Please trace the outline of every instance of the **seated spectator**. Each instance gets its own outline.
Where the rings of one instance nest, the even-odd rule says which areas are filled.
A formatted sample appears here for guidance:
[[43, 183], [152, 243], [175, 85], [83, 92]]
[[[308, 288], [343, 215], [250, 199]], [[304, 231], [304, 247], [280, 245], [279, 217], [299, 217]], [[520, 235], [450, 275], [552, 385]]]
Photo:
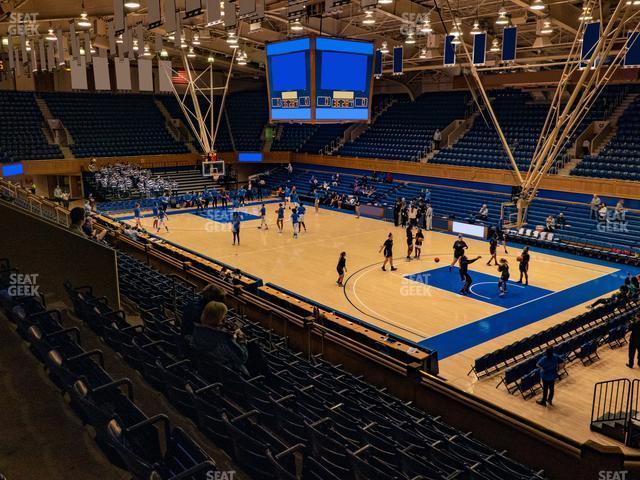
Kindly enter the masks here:
[[621, 199], [617, 202], [614, 212], [614, 221], [623, 222], [626, 220], [626, 210], [624, 206], [624, 201], [625, 200]]
[[227, 308], [222, 302], [210, 302], [205, 306], [200, 319], [200, 324], [195, 325], [191, 341], [192, 348], [201, 356], [244, 375], [250, 375], [245, 365], [249, 356], [244, 335], [242, 331], [225, 323], [225, 317], [227, 313]]
[[552, 216], [554, 215], [549, 215], [546, 219], [546, 231], [548, 232], [552, 232], [554, 231], [556, 226], [556, 222], [555, 217]]
[[214, 284], [209, 284], [200, 291], [192, 302], [185, 305], [183, 309], [182, 318], [182, 336], [191, 335], [195, 324], [199, 323], [203, 311], [206, 305], [211, 302], [219, 302], [224, 303], [226, 294], [225, 290]]
[[582, 148], [583, 158], [589, 155], [590, 153], [590, 141], [587, 139], [585, 139], [582, 144]]
[[81, 207], [74, 207], [70, 212], [70, 220], [71, 224], [69, 230], [86, 238], [86, 234], [82, 228], [85, 222], [85, 209]]
[[601, 203], [597, 213], [598, 215], [598, 221], [601, 222], [606, 222], [608, 219], [608, 210], [607, 206], [603, 203]]
[[476, 219], [483, 220], [487, 220], [489, 215], [489, 210], [487, 205], [483, 204], [480, 209], [478, 213], [477, 215], [476, 213]]
[[561, 229], [564, 229], [566, 225], [566, 218], [564, 214], [564, 212], [560, 212], [557, 217], [556, 220], [557, 227]]

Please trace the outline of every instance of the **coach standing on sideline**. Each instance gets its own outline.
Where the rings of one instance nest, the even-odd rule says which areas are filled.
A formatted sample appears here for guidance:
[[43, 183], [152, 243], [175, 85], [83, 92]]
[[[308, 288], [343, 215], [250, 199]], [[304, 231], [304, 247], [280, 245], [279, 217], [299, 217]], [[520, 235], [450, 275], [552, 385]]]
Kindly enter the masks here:
[[631, 334], [629, 340], [629, 345], [628, 349], [629, 357], [629, 361], [626, 365], [630, 368], [634, 368], [634, 356], [637, 356], [637, 362], [640, 367], [640, 320], [636, 320], [630, 327]]

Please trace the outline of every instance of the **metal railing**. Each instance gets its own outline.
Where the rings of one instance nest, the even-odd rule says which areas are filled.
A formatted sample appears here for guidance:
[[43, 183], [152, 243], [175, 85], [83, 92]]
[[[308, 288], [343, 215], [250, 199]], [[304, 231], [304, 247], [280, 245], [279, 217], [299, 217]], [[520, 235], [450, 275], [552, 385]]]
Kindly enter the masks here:
[[625, 444], [631, 446], [632, 442], [635, 443], [637, 434], [632, 426], [636, 425], [640, 419], [640, 379], [635, 379], [632, 381], [629, 379], [622, 378], [596, 383], [594, 387], [594, 393], [591, 417], [591, 427], [600, 422], [618, 422], [624, 425], [624, 440]]

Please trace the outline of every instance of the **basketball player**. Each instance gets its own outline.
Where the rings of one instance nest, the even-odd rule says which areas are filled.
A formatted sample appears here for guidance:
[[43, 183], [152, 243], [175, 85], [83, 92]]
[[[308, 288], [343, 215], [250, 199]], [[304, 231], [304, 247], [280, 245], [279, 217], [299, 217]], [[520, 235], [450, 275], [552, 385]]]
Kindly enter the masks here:
[[141, 219], [141, 212], [140, 203], [136, 203], [133, 211], [135, 220], [135, 224], [136, 228], [142, 228]]
[[481, 255], [473, 259], [469, 259], [464, 253], [459, 258], [460, 261], [459, 272], [461, 280], [464, 282], [463, 287], [459, 292], [464, 295], [470, 293], [470, 287], [472, 284], [472, 279], [468, 272], [469, 265], [473, 263], [481, 258]]
[[343, 288], [343, 284], [344, 274], [347, 271], [346, 266], [346, 252], [341, 252], [337, 266], [337, 271], [339, 275], [339, 277], [337, 281], [337, 285]]
[[299, 224], [299, 217], [298, 212], [296, 207], [294, 207], [290, 210], [292, 211], [291, 215], [291, 219], [293, 228], [293, 238], [296, 239], [298, 238]]
[[411, 261], [411, 254], [413, 250], [413, 228], [411, 224], [409, 224], [406, 229], [407, 245], [407, 260]]
[[319, 211], [319, 194], [316, 189], [316, 191], [314, 193], [314, 203], [315, 213], [317, 214]]
[[421, 250], [424, 239], [424, 234], [423, 234], [421, 229], [419, 227], [418, 230], [415, 236], [414, 247], [414, 258], [419, 259], [420, 259], [421, 254]]
[[277, 221], [278, 233], [282, 233], [283, 229], [284, 214], [285, 210], [283, 205], [284, 204], [280, 203], [278, 209], [276, 210], [277, 216]]
[[449, 271], [451, 272], [453, 266], [463, 257], [468, 246], [464, 240], [462, 235], [460, 234], [457, 239], [453, 244], [454, 256], [453, 260], [449, 267]]
[[507, 248], [506, 237], [502, 226], [503, 222], [501, 218], [496, 229], [497, 238], [499, 242], [500, 243], [501, 243], [504, 249], [504, 254], [508, 254]]
[[528, 246], [525, 246], [521, 254], [518, 258], [519, 264], [520, 277], [517, 283], [522, 283], [523, 276], [525, 280], [525, 285], [528, 285], [528, 271], [530, 259], [529, 248]]
[[386, 271], [386, 266], [388, 262], [391, 267], [391, 271], [397, 270], [393, 265], [393, 251], [392, 253], [393, 245], [393, 237], [392, 233], [389, 233], [388, 237], [380, 248], [379, 253], [384, 250], [384, 262], [382, 268], [383, 271]]
[[289, 187], [287, 186], [284, 191], [284, 200], [285, 206], [289, 204], [291, 201], [291, 191]]
[[490, 259], [487, 263], [488, 267], [489, 265], [490, 267], [492, 260], [494, 261], [496, 266], [498, 265], [497, 257], [496, 253], [498, 242], [497, 234], [494, 233], [491, 238], [489, 244], [490, 255]]
[[499, 292], [499, 296], [503, 297], [506, 292], [507, 288], [507, 284], [510, 276], [509, 270], [509, 266], [508, 261], [504, 258], [502, 258], [499, 263], [498, 270], [500, 277], [498, 282]]
[[297, 192], [296, 187], [294, 186], [291, 193], [291, 202], [294, 207], [297, 207], [299, 203], [299, 196]]
[[427, 204], [425, 215], [426, 227], [427, 232], [432, 230], [433, 213], [433, 209], [430, 203]]
[[304, 229], [305, 233], [307, 231], [306, 226], [304, 220], [305, 213], [306, 211], [306, 207], [300, 202], [298, 207], [297, 208], [298, 215], [298, 219], [300, 227]]
[[160, 208], [158, 220], [157, 232], [158, 234], [163, 226], [165, 227], [167, 234], [169, 231], [168, 227], [166, 224], [168, 221], [168, 216], [165, 210]]
[[155, 202], [152, 208], [153, 218], [153, 228], [156, 229], [158, 228], [159, 216], [159, 207], [157, 202]]
[[235, 247], [237, 239], [237, 241], [238, 247], [240, 244], [240, 220], [238, 211], [233, 213], [232, 222], [233, 244]]
[[259, 227], [258, 225], [258, 229], [260, 229], [264, 228], [264, 230], [268, 230], [268, 226], [266, 220], [266, 207], [264, 203], [263, 203], [260, 209], [260, 213], [261, 223]]

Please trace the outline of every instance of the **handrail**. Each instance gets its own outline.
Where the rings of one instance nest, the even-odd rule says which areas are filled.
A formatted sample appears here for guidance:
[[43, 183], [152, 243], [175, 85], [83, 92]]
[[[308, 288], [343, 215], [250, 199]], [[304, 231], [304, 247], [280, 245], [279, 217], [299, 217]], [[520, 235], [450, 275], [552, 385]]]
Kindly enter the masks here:
[[631, 380], [624, 378], [620, 378], [596, 383], [594, 389], [591, 418], [591, 425], [598, 421], [607, 421], [626, 420], [628, 415], [631, 390]]

